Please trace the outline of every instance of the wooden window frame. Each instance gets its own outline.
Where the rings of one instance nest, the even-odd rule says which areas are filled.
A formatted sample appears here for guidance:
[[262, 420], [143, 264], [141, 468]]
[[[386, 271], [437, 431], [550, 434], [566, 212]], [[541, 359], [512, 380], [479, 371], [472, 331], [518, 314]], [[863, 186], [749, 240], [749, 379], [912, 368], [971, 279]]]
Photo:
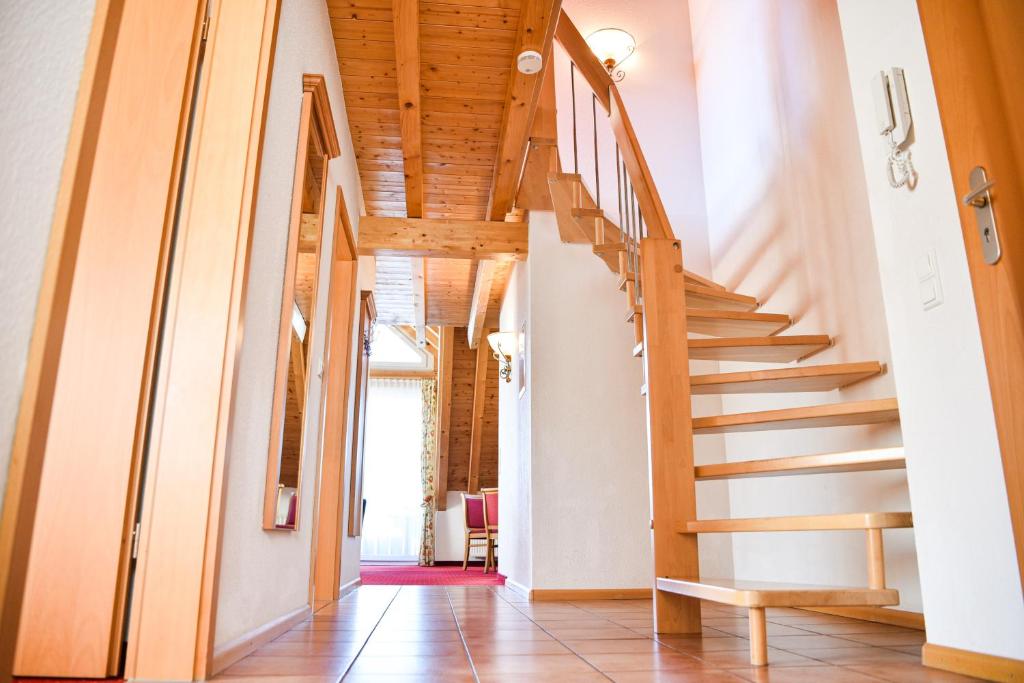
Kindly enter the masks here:
[[[307, 349], [316, 349], [315, 319], [325, 207], [329, 175], [328, 168], [330, 160], [341, 155], [323, 75], [304, 74], [303, 88], [290, 220], [283, 289], [269, 445], [268, 450], [262, 525], [265, 530], [293, 532], [299, 530], [302, 489], [303, 456], [307, 446], [305, 435], [310, 412], [307, 400], [301, 419], [296, 494], [299, 498], [294, 525], [290, 527], [278, 527], [275, 523], [281, 464], [288, 384], [290, 380], [292, 335], [292, 316], [299, 243], [303, 213], [304, 182], [311, 143], [316, 141], [324, 154], [320, 182], [318, 243], [316, 249], [316, 266], [308, 327], [309, 340]], [[311, 373], [313, 352], [305, 360], [306, 393], [308, 398], [308, 379]]]

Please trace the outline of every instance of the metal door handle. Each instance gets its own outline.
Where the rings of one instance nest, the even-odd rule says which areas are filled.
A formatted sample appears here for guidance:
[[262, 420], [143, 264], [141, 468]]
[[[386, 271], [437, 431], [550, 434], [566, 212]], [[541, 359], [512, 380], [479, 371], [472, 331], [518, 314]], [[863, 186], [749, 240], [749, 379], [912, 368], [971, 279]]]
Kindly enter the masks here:
[[989, 191], [996, 181], [988, 178], [985, 169], [978, 165], [969, 173], [969, 186], [972, 190], [962, 198], [964, 205], [972, 207], [981, 244], [983, 257], [986, 262], [991, 265], [999, 261], [1001, 256], [1001, 248], [991, 196]]
[[987, 205], [989, 201], [988, 190], [995, 184], [995, 180], [986, 180], [984, 183], [973, 189], [961, 199], [965, 205], [981, 208]]

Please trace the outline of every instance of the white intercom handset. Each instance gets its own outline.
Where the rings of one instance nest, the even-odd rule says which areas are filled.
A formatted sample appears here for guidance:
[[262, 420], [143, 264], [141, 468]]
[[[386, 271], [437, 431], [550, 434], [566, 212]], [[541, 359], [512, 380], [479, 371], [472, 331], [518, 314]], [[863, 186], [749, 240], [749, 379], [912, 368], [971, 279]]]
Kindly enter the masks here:
[[887, 174], [891, 187], [898, 188], [907, 185], [912, 189], [916, 183], [917, 175], [913, 168], [907, 148], [912, 126], [912, 121], [904, 74], [902, 68], [892, 67], [890, 75], [881, 70], [874, 78], [872, 86], [874, 95], [877, 129], [879, 134], [888, 137], [890, 150], [887, 161]]

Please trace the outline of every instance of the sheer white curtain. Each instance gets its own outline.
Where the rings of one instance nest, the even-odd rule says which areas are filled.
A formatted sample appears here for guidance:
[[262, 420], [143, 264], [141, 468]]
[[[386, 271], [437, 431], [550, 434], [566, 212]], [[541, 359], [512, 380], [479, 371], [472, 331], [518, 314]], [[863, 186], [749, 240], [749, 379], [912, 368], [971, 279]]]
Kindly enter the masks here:
[[414, 560], [418, 559], [423, 516], [421, 507], [422, 495], [420, 476], [422, 443], [422, 402], [420, 381], [416, 380], [386, 379], [370, 379], [367, 396], [364, 451], [364, 475], [363, 487], [366, 509], [362, 530], [361, 553], [363, 560]]

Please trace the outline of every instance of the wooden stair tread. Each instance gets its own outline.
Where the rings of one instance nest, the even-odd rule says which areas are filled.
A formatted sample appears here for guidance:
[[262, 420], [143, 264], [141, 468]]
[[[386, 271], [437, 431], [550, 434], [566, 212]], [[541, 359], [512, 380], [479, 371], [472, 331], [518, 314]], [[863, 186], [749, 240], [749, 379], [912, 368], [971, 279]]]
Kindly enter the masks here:
[[656, 581], [656, 589], [719, 603], [743, 607], [814, 607], [837, 606], [876, 606], [895, 605], [899, 603], [898, 590], [794, 584], [726, 579], [658, 577]]
[[711, 339], [691, 339], [688, 343], [690, 359], [764, 362], [790, 362], [804, 359], [830, 346], [832, 340], [826, 335], [786, 335], [784, 336], [723, 338]]
[[688, 309], [693, 308], [708, 308], [720, 310], [754, 311], [759, 307], [759, 303], [754, 297], [691, 283], [685, 283], [686, 301]]
[[829, 453], [724, 463], [698, 466], [694, 467], [695, 479], [704, 481], [745, 478], [834, 473], [842, 473], [896, 469], [905, 468], [904, 448], [900, 447], [888, 448]]
[[572, 208], [572, 215], [576, 217], [597, 217], [604, 218], [604, 211], [598, 208]]
[[880, 363], [872, 361], [786, 368], [756, 371], [709, 374], [690, 376], [692, 394], [774, 393], [779, 392], [811, 392], [828, 391], [848, 386], [862, 380], [882, 373], [884, 368]]
[[548, 173], [548, 184], [551, 200], [556, 216], [556, 221], [560, 239], [563, 243], [580, 244], [589, 244], [593, 241], [573, 215], [575, 190], [572, 184], [580, 182], [579, 174], [563, 173]]
[[599, 255], [608, 254], [617, 254], [620, 252], [625, 251], [626, 245], [621, 242], [608, 242], [604, 244], [595, 244], [592, 248], [594, 253]]
[[898, 403], [895, 398], [869, 400], [732, 414], [693, 418], [693, 433], [719, 433], [860, 425], [899, 421]]
[[741, 311], [716, 310], [694, 308], [687, 311], [687, 332], [722, 337], [751, 336], [771, 336], [789, 327], [793, 323], [789, 315]]
[[913, 526], [911, 512], [866, 512], [864, 513], [850, 513], [772, 517], [699, 520], [687, 522], [680, 531], [684, 533], [722, 533], [755, 532], [812, 531], [830, 531], [908, 528]]
[[721, 291], [727, 291], [726, 287], [709, 279], [686, 270], [684, 270], [684, 280], [688, 280], [692, 284], [699, 285], [708, 288]]

